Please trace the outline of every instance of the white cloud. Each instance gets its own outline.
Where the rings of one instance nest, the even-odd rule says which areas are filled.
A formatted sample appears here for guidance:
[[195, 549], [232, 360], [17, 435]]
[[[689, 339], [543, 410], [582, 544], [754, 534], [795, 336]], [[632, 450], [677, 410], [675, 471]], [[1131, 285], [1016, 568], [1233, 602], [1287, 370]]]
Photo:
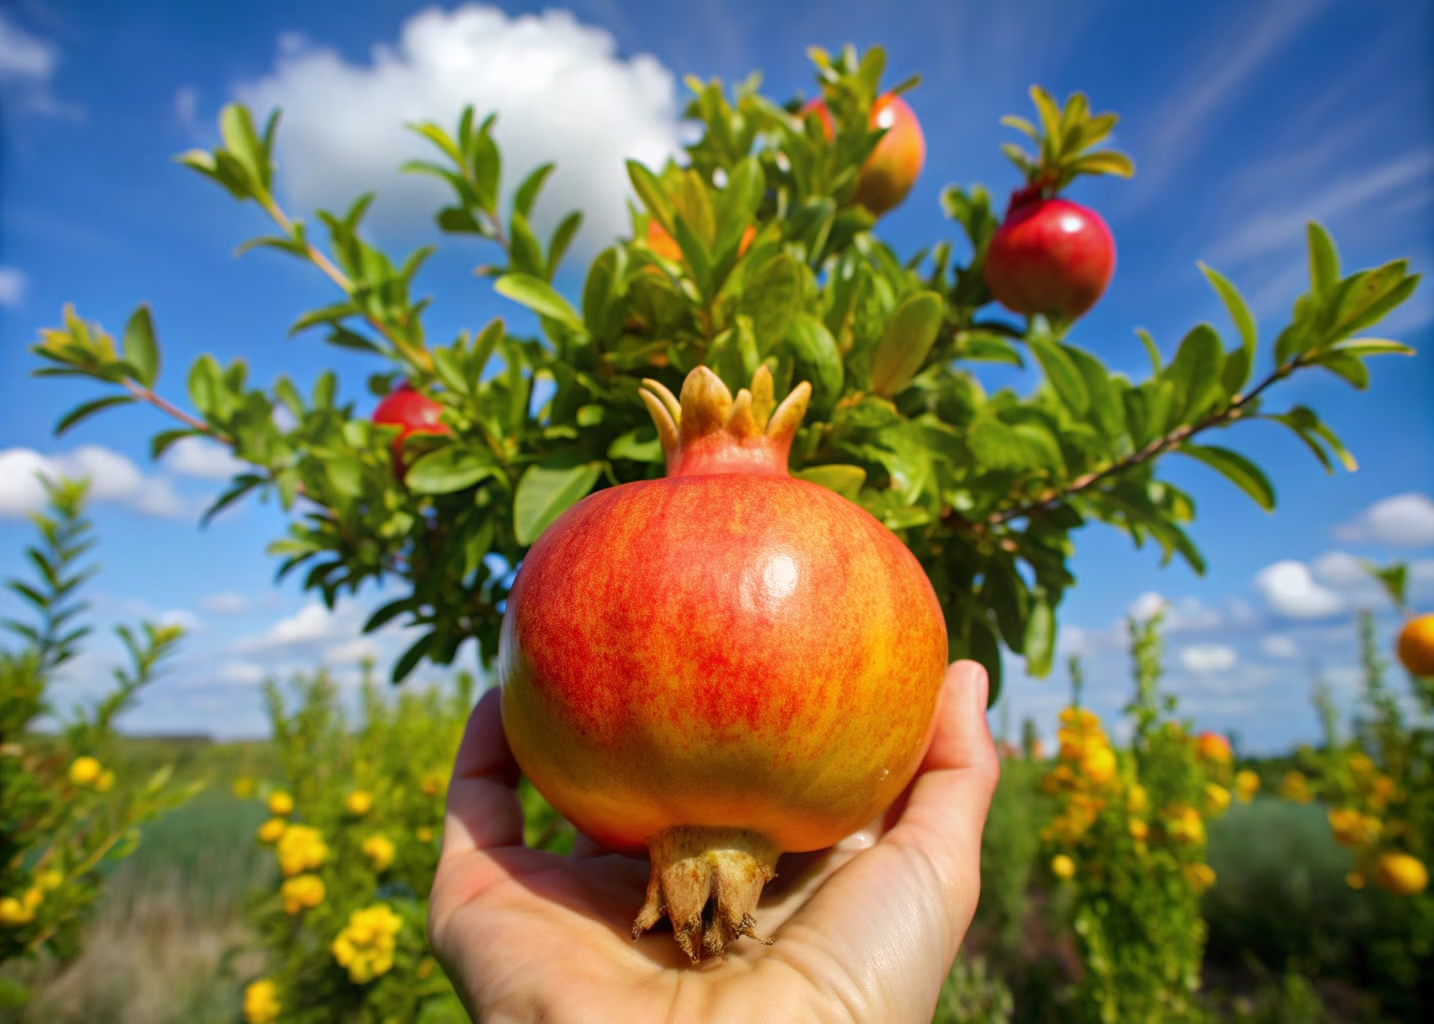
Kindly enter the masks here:
[[503, 150], [504, 179], [510, 191], [531, 167], [551, 159], [559, 164], [535, 212], [541, 229], [574, 208], [585, 211], [584, 243], [598, 244], [627, 231], [625, 157], [656, 165], [677, 151], [680, 127], [674, 75], [648, 54], [620, 60], [612, 34], [580, 23], [567, 10], [511, 17], [495, 7], [470, 5], [448, 12], [432, 7], [405, 21], [396, 44], [377, 44], [368, 63], [350, 63], [335, 51], [285, 37], [271, 75], [240, 87], [237, 94], [261, 116], [282, 107], [280, 174], [289, 197], [298, 207], [340, 207], [368, 190], [380, 192], [374, 213], [379, 227], [425, 222], [445, 199], [443, 187], [425, 176], [399, 175], [395, 168], [409, 158], [435, 159], [430, 146], [402, 126], [423, 119], [452, 127], [464, 106], [472, 103], [480, 117], [497, 111], [496, 137]]
[[262, 665], [249, 661], [241, 660], [228, 660], [221, 664], [216, 675], [217, 682], [235, 685], [254, 685], [264, 681], [269, 675]]
[[1162, 624], [1165, 631], [1171, 633], [1208, 631], [1223, 625], [1224, 617], [1218, 610], [1207, 607], [1196, 597], [1185, 597], [1174, 603], [1157, 592], [1151, 591], [1140, 595], [1127, 609], [1127, 615], [1138, 621], [1148, 620], [1158, 612], [1163, 612]]
[[1273, 611], [1289, 618], [1322, 618], [1336, 614], [1344, 609], [1344, 602], [1340, 595], [1316, 582], [1308, 566], [1299, 561], [1285, 560], [1267, 567], [1256, 576], [1255, 585]]
[[0, 13], [0, 79], [19, 79], [44, 82], [51, 76], [58, 61], [58, 55], [53, 46], [31, 35]]
[[1387, 498], [1375, 503], [1354, 520], [1338, 528], [1335, 533], [1339, 539], [1349, 543], [1367, 543], [1404, 547], [1421, 547], [1434, 545], [1434, 502], [1428, 495], [1412, 492]]
[[19, 306], [23, 299], [27, 282], [25, 274], [16, 267], [8, 266], [0, 266], [0, 307], [7, 308], [14, 308]]
[[200, 601], [201, 609], [212, 614], [227, 615], [237, 615], [245, 613], [251, 608], [251, 602], [244, 595], [231, 591], [212, 594], [207, 596]]
[[155, 624], [162, 626], [177, 626], [187, 633], [192, 633], [200, 627], [201, 621], [198, 616], [191, 611], [184, 609], [171, 609], [162, 612], [154, 618]]
[[1340, 551], [1330, 551], [1316, 559], [1311, 567], [1313, 576], [1322, 583], [1341, 590], [1364, 589], [1375, 582], [1360, 559], [1346, 552]]
[[187, 437], [178, 441], [164, 452], [164, 462], [168, 467], [183, 475], [205, 479], [218, 479], [227, 480], [237, 473], [249, 468], [247, 464], [235, 458], [227, 447], [214, 441], [198, 437]]
[[185, 502], [176, 494], [168, 478], [146, 476], [126, 457], [102, 446], [83, 446], [69, 453], [46, 456], [27, 448], [0, 449], [0, 517], [21, 517], [40, 510], [45, 504], [45, 490], [39, 479], [86, 478], [90, 481], [89, 496], [94, 501], [115, 503], [150, 516], [175, 518], [190, 511]]
[[1268, 657], [1284, 660], [1292, 660], [1298, 658], [1300, 654], [1300, 647], [1290, 636], [1283, 634], [1271, 634], [1262, 638], [1260, 642], [1260, 650]]
[[59, 53], [54, 45], [31, 34], [0, 12], [0, 100], [12, 110], [20, 112], [76, 117], [82, 116], [82, 112], [77, 106], [59, 101], [50, 92], [49, 85], [59, 61]]
[[1205, 674], [1227, 670], [1233, 667], [1239, 659], [1235, 650], [1229, 646], [1214, 644], [1185, 646], [1178, 653], [1179, 662], [1185, 670], [1200, 674]]
[[329, 664], [354, 664], [366, 660], [377, 660], [381, 654], [379, 644], [370, 636], [365, 636], [340, 643], [325, 649], [323, 656], [325, 662]]
[[183, 86], [176, 90], [174, 97], [174, 110], [176, 118], [182, 127], [187, 131], [193, 131], [196, 126], [196, 117], [198, 109], [199, 94], [197, 89], [191, 86]]
[[1165, 598], [1157, 592], [1151, 591], [1142, 594], [1129, 606], [1127, 613], [1130, 617], [1138, 621], [1144, 621], [1149, 619], [1164, 610], [1168, 609], [1169, 605]]
[[291, 616], [279, 620], [262, 635], [239, 641], [235, 646], [236, 651], [259, 652], [312, 648], [354, 634], [358, 624], [350, 610], [355, 606], [343, 605], [332, 611], [318, 602], [311, 602]]

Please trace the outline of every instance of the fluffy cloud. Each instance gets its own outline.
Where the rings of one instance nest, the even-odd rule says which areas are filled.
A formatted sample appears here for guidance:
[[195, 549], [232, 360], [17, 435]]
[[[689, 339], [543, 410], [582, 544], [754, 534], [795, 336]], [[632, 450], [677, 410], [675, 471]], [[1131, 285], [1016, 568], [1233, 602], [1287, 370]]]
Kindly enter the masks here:
[[200, 601], [200, 606], [204, 611], [221, 615], [239, 615], [249, 611], [252, 603], [243, 595], [236, 592], [221, 592], [207, 596]]
[[1158, 612], [1164, 612], [1163, 625], [1166, 632], [1196, 632], [1216, 629], [1224, 623], [1224, 616], [1217, 610], [1206, 606], [1197, 598], [1189, 597], [1173, 602], [1157, 592], [1151, 591], [1140, 595], [1127, 609], [1127, 614], [1138, 621], [1148, 620]]
[[168, 467], [181, 474], [197, 478], [226, 480], [247, 468], [247, 464], [235, 458], [226, 447], [216, 442], [198, 437], [187, 437], [178, 441], [165, 452], [164, 461]]
[[116, 503], [149, 516], [172, 517], [185, 515], [190, 509], [176, 493], [167, 478], [146, 476], [126, 457], [102, 446], [84, 446], [68, 453], [48, 457], [26, 448], [0, 449], [0, 517], [20, 517], [40, 510], [45, 504], [45, 491], [40, 479], [85, 478], [90, 481], [89, 495], [93, 501]]
[[1337, 528], [1336, 537], [1349, 543], [1368, 543], [1402, 547], [1417, 547], [1434, 546], [1434, 502], [1427, 494], [1407, 493], [1380, 500], [1353, 521]]
[[49, 90], [49, 83], [59, 62], [59, 51], [51, 44], [31, 34], [0, 11], [0, 100], [13, 111], [54, 115], [79, 116], [79, 109], [56, 99]]
[[1297, 561], [1287, 560], [1273, 564], [1261, 571], [1255, 578], [1255, 585], [1273, 611], [1288, 618], [1307, 619], [1328, 617], [1343, 611], [1346, 604], [1339, 594], [1317, 582], [1306, 564]]
[[1237, 652], [1229, 646], [1214, 644], [1186, 646], [1177, 653], [1180, 663], [1187, 671], [1202, 674], [1224, 671], [1234, 667], [1238, 660]]
[[1268, 657], [1284, 660], [1292, 660], [1298, 658], [1300, 654], [1300, 648], [1293, 638], [1284, 634], [1271, 634], [1262, 638], [1260, 642], [1260, 651]]
[[0, 308], [14, 308], [19, 306], [23, 300], [26, 284], [26, 278], [23, 272], [17, 268], [9, 266], [0, 266]]
[[453, 126], [465, 104], [499, 116], [495, 132], [504, 154], [504, 180], [510, 191], [530, 168], [551, 159], [558, 165], [535, 212], [543, 229], [572, 209], [584, 210], [586, 226], [579, 240], [593, 246], [625, 232], [628, 188], [624, 158], [656, 165], [678, 149], [680, 127], [674, 76], [651, 55], [620, 59], [611, 33], [579, 23], [569, 11], [510, 17], [496, 7], [469, 5], [450, 12], [428, 8], [405, 21], [396, 44], [375, 46], [368, 63], [350, 63], [335, 51], [286, 36], [271, 74], [237, 89], [239, 96], [261, 116], [274, 107], [283, 108], [280, 161], [283, 186], [298, 207], [342, 207], [367, 190], [380, 192], [373, 212], [379, 228], [425, 223], [445, 197], [442, 186], [425, 176], [399, 175], [395, 169], [409, 158], [433, 159], [431, 147], [402, 126], [422, 119]]
[[331, 611], [319, 602], [311, 602], [289, 616], [280, 619], [261, 634], [240, 639], [232, 645], [231, 652], [246, 661], [262, 663], [281, 673], [311, 669], [318, 663], [333, 666], [348, 666], [370, 659], [380, 662], [395, 656], [417, 636], [414, 631], [395, 624], [369, 635], [360, 632], [370, 610], [355, 602], [345, 602]]

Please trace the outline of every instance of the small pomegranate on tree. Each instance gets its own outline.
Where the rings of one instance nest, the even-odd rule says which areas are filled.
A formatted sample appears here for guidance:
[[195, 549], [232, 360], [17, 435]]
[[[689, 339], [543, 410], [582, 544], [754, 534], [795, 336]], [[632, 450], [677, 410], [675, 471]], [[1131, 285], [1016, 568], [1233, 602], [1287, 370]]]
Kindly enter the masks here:
[[578, 829], [610, 848], [651, 853], [651, 880], [634, 936], [668, 916], [681, 946], [693, 960], [718, 954], [739, 935], [754, 937], [756, 901], [780, 854], [827, 848], [877, 816], [909, 782], [924, 750], [947, 658], [946, 630], [939, 602], [920, 565], [898, 538], [865, 510], [826, 487], [788, 475], [788, 453], [812, 392], [804, 381], [776, 406], [771, 373], [763, 366], [736, 398], [715, 374], [700, 365], [686, 376], [679, 401], [660, 381], [646, 380], [641, 395], [658, 428], [667, 475], [599, 491], [566, 510], [530, 549], [508, 597], [499, 654], [504, 729], [525, 776]]
[[400, 431], [390, 446], [395, 474], [401, 479], [406, 475], [407, 467], [404, 454], [404, 444], [409, 437], [415, 435], [444, 435], [450, 433], [450, 428], [441, 420], [442, 406], [418, 391], [406, 380], [380, 401], [371, 418], [375, 424], [398, 427]]
[[1128, 157], [1112, 150], [1086, 151], [1106, 138], [1116, 123], [1116, 114], [1091, 115], [1084, 95], [1073, 94], [1062, 109], [1042, 88], [1030, 91], [1040, 114], [1040, 128], [1019, 117], [1003, 117], [1003, 122], [1024, 132], [1036, 143], [1039, 152], [1034, 157], [1011, 143], [1002, 148], [1027, 177], [1027, 183], [1012, 193], [1005, 219], [992, 238], [985, 257], [984, 274], [992, 295], [1006, 308], [1025, 315], [1041, 314], [1058, 323], [1067, 323], [1087, 312], [1104, 293], [1115, 270], [1116, 244], [1106, 223], [1095, 211], [1057, 195], [1079, 174], [1114, 174], [1128, 178], [1135, 171]]
[[[905, 100], [895, 92], [888, 92], [876, 98], [870, 107], [867, 124], [870, 131], [882, 133], [862, 163], [857, 178], [854, 201], [877, 217], [900, 205], [909, 193], [924, 166], [926, 149], [924, 135], [917, 117]], [[827, 142], [834, 141], [836, 134], [835, 122], [824, 98], [817, 98], [804, 105], [800, 111], [803, 116], [814, 114], [818, 118]]]

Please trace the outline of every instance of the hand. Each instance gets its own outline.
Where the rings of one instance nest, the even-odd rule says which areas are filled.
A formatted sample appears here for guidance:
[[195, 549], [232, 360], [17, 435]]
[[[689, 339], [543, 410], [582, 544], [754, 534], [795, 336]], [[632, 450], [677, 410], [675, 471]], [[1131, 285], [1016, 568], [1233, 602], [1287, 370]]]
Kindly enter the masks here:
[[988, 678], [979, 664], [962, 660], [947, 670], [933, 737], [917, 777], [884, 819], [823, 852], [783, 856], [759, 906], [757, 929], [777, 940], [770, 946], [739, 939], [722, 958], [694, 968], [666, 930], [631, 939], [632, 918], [643, 901], [649, 864], [601, 850], [582, 839], [571, 858], [523, 846], [523, 819], [515, 789], [519, 773], [503, 735], [496, 690], [481, 699], [467, 727], [450, 787], [442, 852], [432, 892], [429, 929], [434, 948], [472, 1016], [486, 1024], [582, 1024], [731, 1021], [927, 1023], [978, 902], [981, 833], [998, 774], [998, 763], [986, 721]]

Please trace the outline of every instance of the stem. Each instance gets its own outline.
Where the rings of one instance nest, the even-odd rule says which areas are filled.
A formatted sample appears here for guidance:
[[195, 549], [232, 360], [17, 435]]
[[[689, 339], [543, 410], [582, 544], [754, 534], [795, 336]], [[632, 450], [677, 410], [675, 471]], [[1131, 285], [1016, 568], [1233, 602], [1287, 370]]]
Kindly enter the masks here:
[[154, 392], [137, 384], [132, 380], [126, 379], [122, 382], [126, 390], [135, 397], [152, 405], [168, 415], [182, 422], [193, 429], [231, 447], [234, 441], [226, 435], [175, 406]]
[[1266, 389], [1304, 364], [1298, 356], [1288, 364], [1275, 370], [1248, 393], [1235, 396], [1229, 404], [1195, 423], [1181, 426], [1153, 440], [1140, 449], [1101, 468], [1081, 475], [1061, 487], [1051, 489], [1035, 500], [994, 512], [983, 521], [971, 525], [973, 529], [981, 530], [1000, 525], [1014, 519], [1048, 510], [1072, 495], [1088, 490], [1101, 481], [1144, 463], [1178, 446], [1197, 434], [1213, 427], [1226, 425], [1242, 417], [1247, 407]]

